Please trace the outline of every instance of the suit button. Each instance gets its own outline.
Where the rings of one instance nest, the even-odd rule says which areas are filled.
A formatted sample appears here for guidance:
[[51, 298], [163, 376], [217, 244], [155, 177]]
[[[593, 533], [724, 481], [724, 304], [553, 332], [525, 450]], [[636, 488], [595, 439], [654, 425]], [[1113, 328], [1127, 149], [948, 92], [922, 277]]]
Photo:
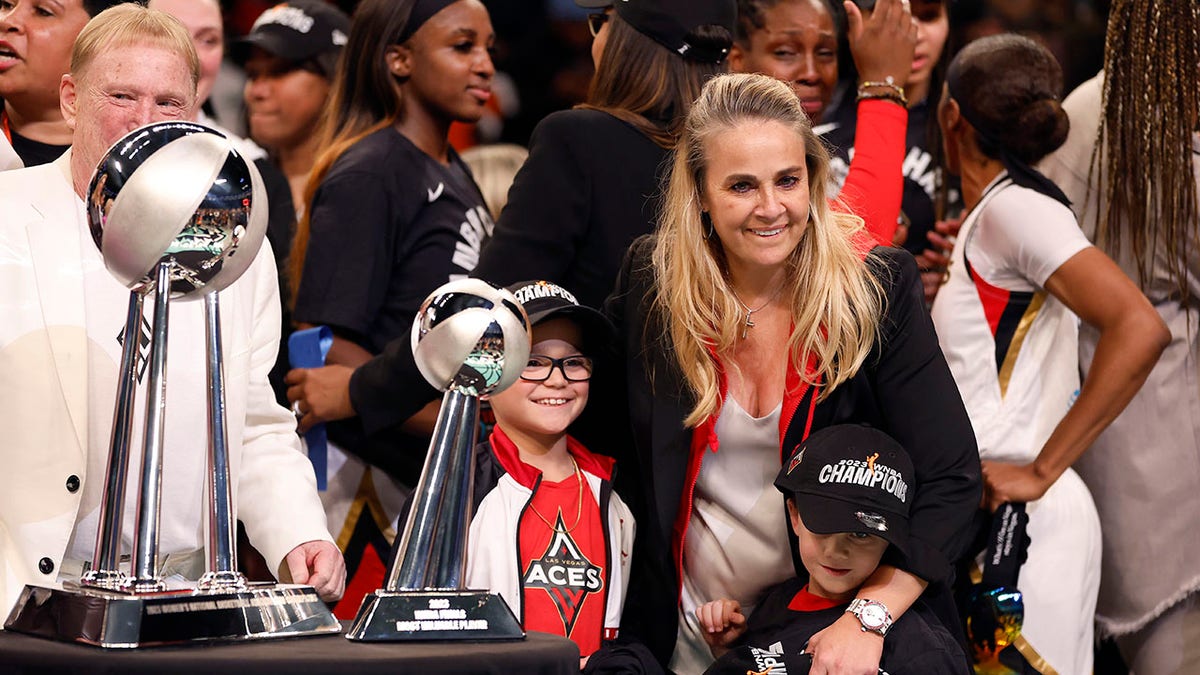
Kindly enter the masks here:
[[39, 560], [38, 567], [43, 574], [51, 574], [54, 570], [55, 566], [53, 561], [48, 557], [44, 557]]
[[80, 486], [80, 478], [76, 475], [70, 475], [66, 481], [66, 488], [68, 492], [73, 493], [77, 492]]

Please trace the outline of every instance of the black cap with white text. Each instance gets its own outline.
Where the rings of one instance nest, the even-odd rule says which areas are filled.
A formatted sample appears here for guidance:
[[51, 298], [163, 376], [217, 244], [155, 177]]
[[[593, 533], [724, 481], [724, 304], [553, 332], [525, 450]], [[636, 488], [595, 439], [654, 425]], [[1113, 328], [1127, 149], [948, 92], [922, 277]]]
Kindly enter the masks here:
[[844, 424], [824, 428], [810, 435], [786, 461], [774, 482], [776, 488], [786, 496], [794, 499], [801, 518], [807, 530], [820, 534], [859, 532], [881, 537], [902, 551], [906, 551], [908, 538], [908, 520], [914, 490], [914, 472], [910, 456], [899, 443], [882, 431], [865, 425]]

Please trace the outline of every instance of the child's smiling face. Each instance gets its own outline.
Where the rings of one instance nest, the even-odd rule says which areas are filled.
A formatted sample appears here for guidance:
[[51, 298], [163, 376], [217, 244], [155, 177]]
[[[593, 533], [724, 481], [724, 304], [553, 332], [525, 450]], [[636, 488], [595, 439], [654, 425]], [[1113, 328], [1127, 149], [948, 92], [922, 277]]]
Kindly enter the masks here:
[[[577, 377], [571, 365], [579, 366], [574, 361], [569, 364], [553, 365], [547, 379], [540, 382], [518, 379], [512, 386], [490, 397], [491, 405], [499, 425], [508, 432], [545, 438], [560, 437], [586, 406], [590, 389], [588, 381], [572, 381], [567, 379], [564, 368]], [[538, 355], [558, 360], [585, 356], [577, 345], [583, 344], [582, 333], [575, 323], [566, 319], [552, 319], [534, 326], [531, 360]]]
[[793, 500], [789, 498], [787, 504], [791, 524], [799, 540], [799, 552], [803, 563], [809, 574], [809, 592], [820, 597], [841, 602], [848, 602], [854, 598], [858, 589], [875, 570], [888, 546], [887, 541], [874, 535], [850, 532], [827, 534], [813, 533], [805, 527]]

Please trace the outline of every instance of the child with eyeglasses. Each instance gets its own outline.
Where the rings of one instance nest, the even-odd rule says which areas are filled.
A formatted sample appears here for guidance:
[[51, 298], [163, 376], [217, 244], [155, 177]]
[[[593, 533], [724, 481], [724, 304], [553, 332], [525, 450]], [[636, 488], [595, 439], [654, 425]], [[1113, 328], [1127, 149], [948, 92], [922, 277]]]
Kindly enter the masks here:
[[530, 281], [508, 286], [527, 311], [532, 327], [532, 351], [518, 382], [488, 399], [497, 422], [488, 439], [476, 446], [475, 511], [470, 527], [466, 580], [469, 588], [485, 587], [500, 594], [523, 623], [525, 630], [553, 633], [573, 639], [585, 659], [599, 649], [604, 641], [615, 638], [624, 601], [634, 534], [634, 519], [629, 509], [612, 490], [613, 459], [592, 453], [566, 432], [587, 404], [595, 347], [611, 339], [613, 329], [605, 317], [594, 309], [580, 305], [570, 292], [547, 281]]

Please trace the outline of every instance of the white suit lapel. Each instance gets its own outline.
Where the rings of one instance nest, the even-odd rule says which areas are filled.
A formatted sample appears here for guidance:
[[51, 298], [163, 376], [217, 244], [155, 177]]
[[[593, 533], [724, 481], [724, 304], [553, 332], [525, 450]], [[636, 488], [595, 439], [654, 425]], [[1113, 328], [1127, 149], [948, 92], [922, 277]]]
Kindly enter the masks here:
[[[81, 453], [87, 448], [88, 373], [85, 304], [77, 205], [70, 178], [70, 151], [54, 162], [65, 180], [63, 190], [48, 190], [38, 195], [31, 206], [42, 216], [25, 224], [38, 292], [40, 306], [56, 370]], [[58, 327], [67, 327], [67, 330], [54, 330]]]

